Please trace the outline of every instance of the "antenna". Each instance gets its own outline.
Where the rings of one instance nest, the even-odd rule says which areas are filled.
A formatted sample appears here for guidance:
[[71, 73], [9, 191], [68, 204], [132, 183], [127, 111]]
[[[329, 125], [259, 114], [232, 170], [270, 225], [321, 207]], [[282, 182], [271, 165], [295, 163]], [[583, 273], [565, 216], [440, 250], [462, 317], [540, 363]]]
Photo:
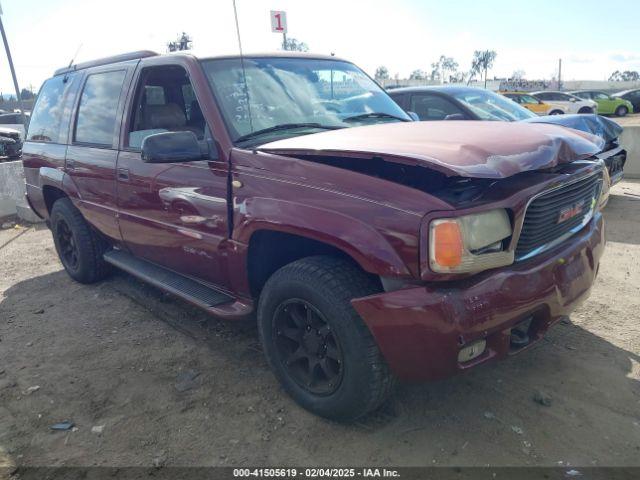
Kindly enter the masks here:
[[71, 68], [71, 67], [74, 63], [75, 60], [83, 45], [84, 44], [80, 43], [68, 66], [67, 68]]
[[249, 116], [249, 125], [252, 132], [254, 131], [252, 123], [251, 105], [249, 95], [248, 88], [246, 80], [246, 74], [240, 33], [237, 10], [236, 4], [236, 0], [232, 0], [234, 12], [235, 22], [237, 34], [239, 49], [242, 74], [244, 86], [244, 91], [247, 102], [247, 108]]

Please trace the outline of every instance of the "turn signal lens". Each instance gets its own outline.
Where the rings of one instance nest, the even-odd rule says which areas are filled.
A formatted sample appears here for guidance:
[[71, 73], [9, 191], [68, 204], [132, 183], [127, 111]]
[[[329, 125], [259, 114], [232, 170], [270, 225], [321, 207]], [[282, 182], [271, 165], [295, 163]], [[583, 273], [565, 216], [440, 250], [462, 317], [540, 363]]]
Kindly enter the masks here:
[[464, 246], [463, 242], [462, 233], [458, 222], [451, 220], [446, 220], [434, 223], [432, 233], [433, 237], [434, 259], [437, 264], [442, 267], [454, 267], [461, 264]]

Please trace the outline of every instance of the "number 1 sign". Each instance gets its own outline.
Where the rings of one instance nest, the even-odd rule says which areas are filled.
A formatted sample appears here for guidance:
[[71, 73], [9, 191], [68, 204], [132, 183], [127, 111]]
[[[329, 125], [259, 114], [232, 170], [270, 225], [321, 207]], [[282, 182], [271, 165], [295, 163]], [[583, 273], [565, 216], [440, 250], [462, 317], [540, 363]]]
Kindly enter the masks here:
[[286, 11], [271, 11], [270, 17], [271, 19], [271, 28], [272, 32], [287, 34], [287, 30]]

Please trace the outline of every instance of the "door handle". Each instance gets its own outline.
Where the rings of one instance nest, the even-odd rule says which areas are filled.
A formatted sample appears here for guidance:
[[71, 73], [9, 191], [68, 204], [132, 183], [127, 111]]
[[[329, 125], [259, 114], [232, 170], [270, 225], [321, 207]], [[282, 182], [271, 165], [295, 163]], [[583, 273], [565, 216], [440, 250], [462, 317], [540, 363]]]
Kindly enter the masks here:
[[118, 168], [117, 171], [117, 178], [120, 180], [124, 181], [128, 181], [129, 179], [129, 170], [124, 168]]

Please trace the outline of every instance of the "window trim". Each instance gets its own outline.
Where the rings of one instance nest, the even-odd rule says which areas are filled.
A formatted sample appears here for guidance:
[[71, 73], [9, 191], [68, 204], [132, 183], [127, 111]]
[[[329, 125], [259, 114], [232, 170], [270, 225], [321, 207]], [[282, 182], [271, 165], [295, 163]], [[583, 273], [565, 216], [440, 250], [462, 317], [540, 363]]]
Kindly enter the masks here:
[[[87, 72], [82, 80], [82, 88], [79, 90], [73, 112], [73, 120], [68, 145], [84, 147], [96, 148], [113, 150], [117, 150], [117, 145], [119, 141], [120, 131], [120, 123], [119, 118], [122, 106], [123, 93], [129, 84], [128, 81], [129, 68], [125, 65], [119, 65], [113, 68], [86, 71]], [[120, 71], [124, 72], [124, 77], [120, 92], [116, 105], [115, 121], [111, 144], [104, 144], [88, 142], [82, 142], [76, 141], [76, 136], [79, 110], [81, 105], [82, 96], [90, 77], [96, 75], [112, 73]]]

